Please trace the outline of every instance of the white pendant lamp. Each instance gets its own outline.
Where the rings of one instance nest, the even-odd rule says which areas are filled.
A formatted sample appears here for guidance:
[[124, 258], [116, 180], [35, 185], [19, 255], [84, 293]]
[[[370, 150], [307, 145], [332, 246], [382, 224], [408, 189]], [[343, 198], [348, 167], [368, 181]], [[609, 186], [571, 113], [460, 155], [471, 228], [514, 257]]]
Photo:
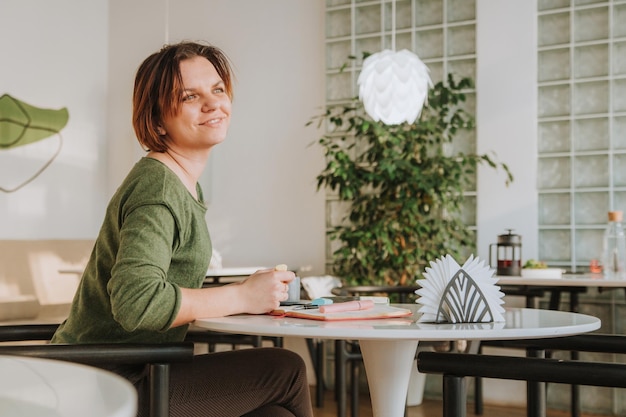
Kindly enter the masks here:
[[[366, 58], [363, 63], [362, 69], [357, 81], [359, 88], [359, 99], [363, 102], [365, 110], [369, 116], [376, 121], [381, 121], [388, 125], [400, 124], [405, 122], [412, 123], [418, 118], [428, 97], [428, 91], [432, 84], [428, 68], [415, 53], [404, 49], [400, 51], [385, 49]], [[395, 0], [392, 5], [392, 45], [395, 50]]]

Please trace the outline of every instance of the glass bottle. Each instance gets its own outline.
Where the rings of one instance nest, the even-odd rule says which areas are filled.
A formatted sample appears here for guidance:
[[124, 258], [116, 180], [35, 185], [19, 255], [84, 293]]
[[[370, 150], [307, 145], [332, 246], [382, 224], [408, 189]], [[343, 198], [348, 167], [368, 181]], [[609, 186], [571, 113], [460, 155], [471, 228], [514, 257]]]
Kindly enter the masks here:
[[609, 223], [604, 233], [603, 246], [603, 257], [602, 261], [604, 274], [604, 277], [608, 279], [626, 279], [626, 236], [622, 225], [623, 215], [623, 211], [610, 211], [608, 214]]

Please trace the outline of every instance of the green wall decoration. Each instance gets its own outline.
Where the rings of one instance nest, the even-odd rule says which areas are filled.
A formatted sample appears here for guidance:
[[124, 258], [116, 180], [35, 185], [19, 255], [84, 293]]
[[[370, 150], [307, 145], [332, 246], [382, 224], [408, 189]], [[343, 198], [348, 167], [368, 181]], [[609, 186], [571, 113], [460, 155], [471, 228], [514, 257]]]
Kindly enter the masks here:
[[58, 148], [52, 157], [48, 160], [33, 173], [26, 173], [25, 178], [18, 185], [11, 188], [2, 186], [3, 178], [0, 178], [0, 191], [7, 193], [17, 191], [35, 179], [49, 166], [60, 152], [62, 145], [62, 137], [60, 132], [66, 125], [69, 119], [69, 114], [67, 108], [55, 109], [48, 109], [32, 106], [9, 95], [5, 94], [0, 97], [0, 152], [23, 146], [29, 145], [51, 137], [57, 135], [59, 139]]

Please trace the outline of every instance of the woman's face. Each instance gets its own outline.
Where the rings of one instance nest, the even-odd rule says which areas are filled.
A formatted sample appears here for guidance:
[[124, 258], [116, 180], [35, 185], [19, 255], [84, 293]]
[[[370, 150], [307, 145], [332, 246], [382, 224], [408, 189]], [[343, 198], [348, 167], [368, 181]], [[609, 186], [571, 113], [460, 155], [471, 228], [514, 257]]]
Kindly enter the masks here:
[[209, 151], [214, 145], [221, 143], [225, 139], [229, 125], [231, 110], [231, 101], [225, 89], [223, 81], [210, 61], [203, 57], [196, 57], [180, 62], [180, 69], [184, 90], [180, 99], [182, 104], [177, 115], [164, 118], [162, 126], [168, 139], [168, 147], [177, 152]]

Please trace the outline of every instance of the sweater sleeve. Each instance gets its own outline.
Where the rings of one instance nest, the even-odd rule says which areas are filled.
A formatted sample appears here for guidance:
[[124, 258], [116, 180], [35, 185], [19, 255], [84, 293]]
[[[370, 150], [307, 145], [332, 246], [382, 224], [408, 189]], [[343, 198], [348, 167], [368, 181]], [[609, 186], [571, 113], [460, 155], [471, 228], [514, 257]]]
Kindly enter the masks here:
[[107, 288], [110, 298], [113, 317], [126, 331], [145, 330], [164, 331], [168, 329], [178, 313], [181, 301], [180, 287], [167, 279], [173, 249], [179, 236], [176, 222], [171, 212], [165, 205], [152, 204], [137, 207], [124, 217], [121, 229], [119, 249]]

